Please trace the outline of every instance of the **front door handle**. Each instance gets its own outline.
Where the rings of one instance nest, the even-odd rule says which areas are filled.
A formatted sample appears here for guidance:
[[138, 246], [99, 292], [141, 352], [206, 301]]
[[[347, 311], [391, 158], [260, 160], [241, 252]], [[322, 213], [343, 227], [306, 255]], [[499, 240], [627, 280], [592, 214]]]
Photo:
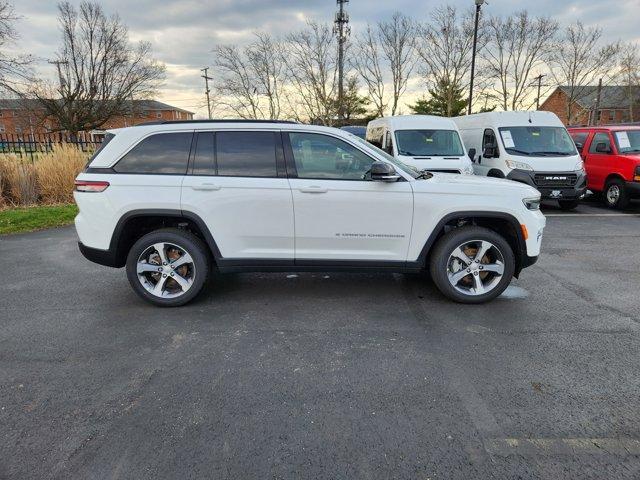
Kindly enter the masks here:
[[328, 188], [326, 188], [318, 186], [311, 186], [307, 187], [303, 187], [299, 189], [300, 192], [305, 193], [324, 193], [328, 192]]
[[200, 184], [194, 185], [191, 188], [194, 190], [199, 190], [214, 191], [219, 190], [222, 188], [220, 186], [212, 183], [204, 183]]

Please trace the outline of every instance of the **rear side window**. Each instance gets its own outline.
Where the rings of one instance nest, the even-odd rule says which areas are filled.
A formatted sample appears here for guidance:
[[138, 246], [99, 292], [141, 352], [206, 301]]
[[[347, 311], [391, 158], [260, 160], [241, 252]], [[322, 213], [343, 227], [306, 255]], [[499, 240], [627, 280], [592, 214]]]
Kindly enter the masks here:
[[216, 175], [214, 154], [215, 138], [213, 132], [201, 132], [196, 134], [196, 149], [193, 158], [193, 175]]
[[277, 177], [276, 160], [276, 137], [274, 132], [257, 132], [253, 131], [237, 132], [227, 132], [221, 131], [216, 133], [215, 146], [216, 152], [217, 174], [221, 176], [266, 177]]
[[186, 174], [192, 136], [192, 132], [184, 133], [166, 133], [153, 135], [146, 138], [139, 143], [130, 151], [115, 165], [114, 170], [120, 173], [163, 174]]

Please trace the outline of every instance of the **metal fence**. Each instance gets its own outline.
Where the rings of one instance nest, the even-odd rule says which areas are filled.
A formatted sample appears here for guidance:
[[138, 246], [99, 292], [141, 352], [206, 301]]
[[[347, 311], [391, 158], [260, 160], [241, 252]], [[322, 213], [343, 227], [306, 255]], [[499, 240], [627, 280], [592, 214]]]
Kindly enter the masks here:
[[0, 134], [0, 154], [14, 154], [22, 159], [34, 161], [38, 154], [50, 152], [58, 145], [62, 144], [73, 145], [85, 152], [89, 152], [93, 151], [101, 144], [103, 136], [85, 132], [79, 132], [76, 136], [61, 132], [55, 133], [19, 135], [17, 134]]

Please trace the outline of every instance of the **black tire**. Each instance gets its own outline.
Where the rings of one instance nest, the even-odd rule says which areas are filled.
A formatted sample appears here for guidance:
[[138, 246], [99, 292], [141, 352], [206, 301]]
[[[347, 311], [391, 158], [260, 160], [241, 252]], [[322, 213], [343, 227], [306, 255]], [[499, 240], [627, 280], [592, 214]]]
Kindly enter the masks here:
[[[602, 193], [602, 199], [607, 207], [615, 209], [623, 209], [627, 208], [630, 202], [630, 198], [626, 188], [625, 182], [617, 178], [615, 178], [608, 181], [605, 186], [605, 189]], [[617, 188], [617, 196], [614, 194]]]
[[[489, 229], [475, 226], [466, 226], [452, 230], [439, 239], [432, 252], [430, 263], [430, 274], [436, 286], [444, 296], [459, 303], [476, 304], [487, 302], [499, 296], [508, 286], [513, 276], [515, 269], [515, 260], [513, 252], [508, 242], [499, 234]], [[504, 260], [502, 276], [490, 290], [483, 294], [466, 294], [458, 290], [450, 283], [448, 275], [449, 269], [449, 259], [455, 249], [467, 242], [477, 241], [489, 241], [499, 252]]]
[[558, 202], [560, 209], [565, 210], [571, 210], [576, 209], [580, 202], [579, 200], [559, 200]]
[[[195, 235], [187, 231], [174, 228], [169, 228], [154, 231], [145, 235], [135, 242], [128, 254], [126, 264], [127, 277], [134, 291], [143, 299], [157, 306], [166, 307], [174, 307], [183, 305], [194, 299], [200, 292], [207, 281], [210, 273], [210, 264], [208, 250], [205, 244]], [[174, 297], [168, 298], [162, 298], [153, 294], [144, 287], [137, 274], [138, 258], [158, 243], [168, 243], [179, 247], [191, 256], [192, 261], [186, 269], [191, 276], [192, 283], [185, 292]], [[152, 283], [155, 279], [145, 276]], [[177, 282], [171, 284], [178, 288]], [[173, 279], [167, 278], [167, 283]], [[176, 267], [175, 273], [179, 272]]]

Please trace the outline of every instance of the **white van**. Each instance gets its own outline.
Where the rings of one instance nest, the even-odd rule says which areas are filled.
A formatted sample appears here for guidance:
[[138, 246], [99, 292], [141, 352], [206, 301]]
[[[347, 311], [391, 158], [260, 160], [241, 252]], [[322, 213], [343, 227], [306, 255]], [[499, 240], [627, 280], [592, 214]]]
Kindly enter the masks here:
[[563, 124], [554, 113], [543, 111], [521, 111], [517, 112], [490, 112], [457, 117], [453, 119], [458, 127], [472, 159], [474, 172], [478, 175], [510, 179], [531, 185], [540, 191], [543, 199], [556, 199], [562, 209], [574, 209], [586, 193], [586, 175], [583, 163], [572, 140]]
[[404, 163], [415, 167], [419, 170], [460, 174], [474, 174], [473, 167], [471, 161], [467, 155], [456, 125], [451, 119], [427, 115], [405, 115], [379, 118], [368, 123], [366, 135], [366, 140], [372, 144], [399, 159]]

